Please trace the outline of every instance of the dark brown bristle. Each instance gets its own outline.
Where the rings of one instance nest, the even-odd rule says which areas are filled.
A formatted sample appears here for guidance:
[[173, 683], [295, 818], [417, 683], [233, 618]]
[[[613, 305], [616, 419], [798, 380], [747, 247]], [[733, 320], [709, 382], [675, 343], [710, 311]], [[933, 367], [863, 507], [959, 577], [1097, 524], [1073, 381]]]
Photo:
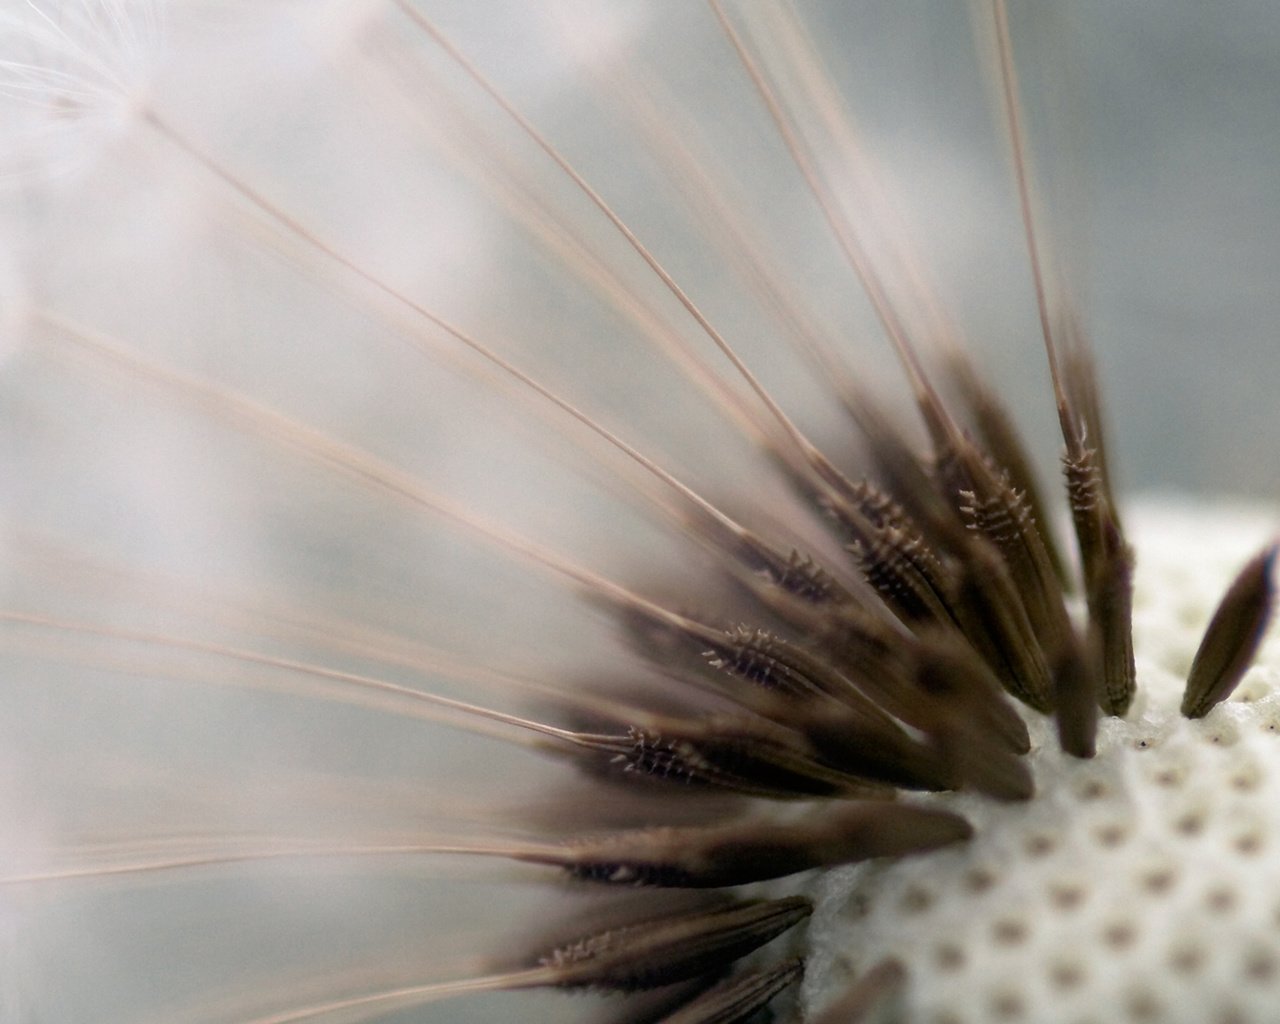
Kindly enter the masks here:
[[933, 741], [961, 786], [1002, 801], [1026, 801], [1034, 795], [1034, 779], [1027, 763], [1006, 749], [992, 743], [989, 738], [963, 720], [952, 723], [940, 723], [933, 733]]
[[1079, 458], [1063, 457], [1070, 507], [1080, 550], [1088, 611], [1096, 649], [1096, 664], [1101, 676], [1100, 702], [1107, 714], [1122, 716], [1127, 712], [1136, 691], [1136, 673], [1132, 644], [1132, 581], [1134, 554], [1124, 537], [1117, 517], [1105, 494], [1105, 484], [1093, 451], [1085, 448]]
[[924, 634], [912, 648], [914, 659], [914, 683], [918, 690], [949, 710], [950, 715], [966, 717], [1013, 753], [1021, 755], [1031, 751], [1030, 735], [1025, 721], [1005, 694], [998, 678], [971, 648], [947, 634], [932, 635]]
[[[1007, 410], [979, 375], [966, 355], [958, 350], [950, 353], [945, 367], [947, 375], [973, 420], [977, 432], [990, 454], [994, 463], [1006, 473], [1011, 487], [1023, 496], [1029, 515], [1036, 524], [1051, 523], [1045, 501], [1025, 445]], [[1068, 589], [1071, 585], [1065, 561], [1050, 532], [1042, 529], [1040, 535], [1046, 555], [1061, 586]]]
[[666, 720], [647, 728], [632, 728], [623, 736], [599, 737], [601, 749], [610, 754], [612, 768], [647, 778], [692, 785], [711, 786], [739, 794], [786, 799], [820, 796], [892, 798], [892, 790], [818, 764], [802, 735], [758, 720], [741, 717], [714, 716], [699, 720]]
[[770, 968], [740, 973], [729, 978], [698, 996], [671, 1015], [662, 1018], [658, 1024], [738, 1024], [751, 1018], [784, 990], [799, 981], [803, 973], [803, 961], [798, 958], [790, 958]]
[[914, 626], [923, 624], [937, 626], [949, 625], [955, 618], [948, 599], [949, 588], [942, 564], [919, 535], [893, 526], [878, 529], [863, 540], [854, 542], [848, 548], [867, 582], [904, 623]]
[[963, 435], [950, 441], [938, 454], [938, 481], [968, 529], [987, 540], [1001, 556], [1012, 586], [1005, 601], [1020, 600], [1036, 641], [1045, 657], [1052, 658], [1057, 649], [1066, 644], [1071, 628], [1060, 583], [1039, 528], [1023, 493], [1011, 484], [1007, 472]]
[[[954, 526], [954, 513], [938, 492], [932, 469], [908, 441], [902, 429], [881, 409], [870, 395], [861, 395], [863, 408], [853, 414], [866, 439], [866, 446], [880, 490], [889, 495], [901, 511], [920, 524], [922, 531], [931, 536], [941, 533]], [[856, 493], [848, 496], [857, 504], [861, 501]]]
[[1091, 641], [1080, 641], [1074, 638], [1071, 644], [1059, 652], [1053, 667], [1058, 737], [1060, 745], [1065, 752], [1078, 758], [1092, 758], [1096, 752], [1096, 736], [1098, 724], [1098, 696], [1096, 690], [1099, 673], [1089, 659], [1090, 642], [1096, 651], [1097, 640], [1091, 637]]
[[902, 507], [873, 485], [865, 481], [850, 487], [846, 495], [825, 500], [824, 506], [847, 540], [846, 546], [863, 577], [892, 611], [906, 624], [930, 623], [937, 625], [952, 625], [953, 617], [948, 605], [949, 578], [946, 567]]
[[947, 762], [933, 746], [915, 739], [899, 727], [868, 723], [846, 709], [817, 702], [791, 712], [797, 727], [803, 731], [825, 762], [861, 777], [878, 780], [906, 789], [935, 791], [956, 788], [961, 782]]
[[805, 603], [822, 606], [847, 604], [853, 601], [852, 595], [828, 573], [810, 556], [794, 550], [784, 557], [754, 536], [749, 535], [739, 540], [738, 556], [749, 569], [783, 592]]
[[615, 991], [639, 991], [684, 981], [724, 968], [793, 927], [813, 911], [810, 902], [800, 896], [770, 901], [739, 901], [724, 907], [665, 917], [600, 931], [559, 947], [539, 958], [538, 963], [555, 971], [553, 985], [565, 988], [590, 988]]
[[716, 826], [634, 830], [576, 841], [561, 848], [517, 853], [518, 860], [562, 866], [577, 878], [614, 885], [678, 888], [717, 888], [763, 881], [813, 869], [881, 857], [906, 856], [968, 839], [973, 831], [965, 820], [948, 812], [881, 801], [864, 801], [819, 809], [802, 818], [779, 823], [750, 819]]
[[1091, 446], [1103, 496], [1111, 510], [1112, 517], [1119, 523], [1118, 505], [1113, 488], [1113, 478], [1110, 470], [1102, 411], [1103, 407], [1101, 390], [1091, 345], [1077, 315], [1068, 308], [1061, 311], [1062, 323], [1060, 334], [1066, 343], [1062, 356], [1062, 378], [1075, 419], [1079, 426], [1082, 438]]
[[853, 684], [825, 659], [765, 630], [740, 627], [717, 638], [706, 652], [710, 665], [730, 675], [746, 680], [779, 695], [808, 699], [827, 697], [845, 704], [862, 716], [874, 722], [889, 722], [889, 716], [856, 688]]
[[1022, 603], [999, 553], [979, 538], [974, 538], [969, 558], [963, 568], [954, 605], [963, 631], [1011, 695], [1036, 709], [1047, 713], [1052, 710], [1052, 688], [1047, 665]]
[[1181, 705], [1181, 713], [1190, 719], [1203, 717], [1217, 704], [1230, 696], [1253, 660], [1273, 613], [1275, 592], [1272, 574], [1278, 546], [1272, 544], [1257, 555], [1243, 568], [1228, 589], [1212, 618], [1193, 661]]
[[1026, 610], [1034, 633], [1047, 657], [1066, 644], [1071, 630], [1060, 585], [1040, 531], [1023, 494], [1013, 488], [1005, 477], [978, 460], [978, 465], [988, 471], [980, 476], [976, 473], [971, 476], [973, 487], [961, 493], [961, 512], [970, 528], [985, 536], [1002, 554], [1011, 577]]

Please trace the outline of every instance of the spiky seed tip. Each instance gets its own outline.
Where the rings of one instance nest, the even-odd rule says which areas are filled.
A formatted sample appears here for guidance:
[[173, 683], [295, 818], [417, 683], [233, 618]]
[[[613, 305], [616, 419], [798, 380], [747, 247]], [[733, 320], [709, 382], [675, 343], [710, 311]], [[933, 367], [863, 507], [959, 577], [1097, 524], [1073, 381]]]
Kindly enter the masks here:
[[557, 947], [537, 962], [556, 971], [555, 985], [566, 988], [591, 988], [616, 991], [638, 991], [673, 984], [724, 968], [793, 927], [812, 912], [811, 902], [801, 896], [769, 901], [737, 901], [727, 906], [643, 921], [590, 934], [574, 942]]

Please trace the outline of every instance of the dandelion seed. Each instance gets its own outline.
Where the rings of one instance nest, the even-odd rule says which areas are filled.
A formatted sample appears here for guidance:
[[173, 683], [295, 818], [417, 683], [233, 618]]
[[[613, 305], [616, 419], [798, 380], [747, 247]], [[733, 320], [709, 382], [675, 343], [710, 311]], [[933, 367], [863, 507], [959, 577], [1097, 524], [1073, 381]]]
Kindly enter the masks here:
[[[1148, 246], [1138, 281], [1106, 264], [1133, 316], [1120, 321], [1106, 281], [1096, 316], [1072, 275], [1088, 200], [1066, 200], [1080, 147], [1051, 143], [1072, 120], [1054, 102], [1073, 91], [1027, 80], [1088, 60], [1127, 127], [1124, 157], [1175, 172], [1128, 118], [1161, 44], [1140, 12], [1089, 12], [1112, 27], [1076, 55], [1066, 13], [1047, 5], [976, 5], [977, 57], [958, 11], [741, 4], [484, 7], [409, 1], [157, 9], [108, 3], [30, 4], [0, 15], [0, 125], [16, 331], [0, 384], [5, 479], [0, 616], [0, 1015], [17, 1020], [187, 1021], [562, 1020], [593, 1014], [688, 1023], [760, 1020], [766, 1006], [807, 1021], [1269, 1021], [1278, 995], [1274, 652], [1264, 639], [1274, 600], [1275, 521], [1127, 499], [1114, 474], [1265, 488], [1271, 477], [1135, 457], [1125, 444], [1142, 401], [1114, 338], [1133, 335], [1147, 370], [1154, 340], [1206, 334], [1176, 299], [1198, 291]], [[1213, 336], [1271, 329], [1245, 273], [1275, 264], [1262, 201], [1237, 198], [1267, 256], [1233, 267], [1224, 299], [1197, 297]], [[1256, 55], [1261, 37], [1225, 11], [1199, 43]], [[1229, 403], [1266, 415], [1270, 340]], [[1194, 107], [1181, 91], [1177, 119], [1154, 137], [1171, 148]], [[1187, 223], [1197, 267], [1213, 264], [1203, 224]], [[1199, 378], [1243, 361], [1195, 354]], [[1018, 376], [1034, 355], [1049, 379], [1033, 388]], [[1101, 234], [1134, 226], [1107, 206]], [[1060, 446], [1061, 481], [1040, 474]]]

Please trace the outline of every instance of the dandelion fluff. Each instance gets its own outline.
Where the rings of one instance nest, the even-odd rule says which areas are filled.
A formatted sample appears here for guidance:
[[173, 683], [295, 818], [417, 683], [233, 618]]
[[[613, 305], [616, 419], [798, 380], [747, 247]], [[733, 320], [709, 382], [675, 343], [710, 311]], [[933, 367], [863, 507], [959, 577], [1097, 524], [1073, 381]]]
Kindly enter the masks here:
[[[1032, 751], [1016, 757], [1018, 722], [949, 639], [909, 650], [941, 659], [987, 756], [965, 760], [934, 709], [873, 683], [820, 717], [746, 683], [835, 686], [820, 632], [792, 591], [849, 594], [881, 611], [854, 624], [897, 649], [918, 625], [890, 617], [804, 488], [803, 436], [849, 476], [872, 472], [875, 450], [841, 407], [860, 397], [900, 413], [908, 451], [927, 446], [880, 322], [761, 94], [769, 89], [934, 373], [939, 329], [967, 343], [1024, 428], [1055, 510], [1057, 436], [1002, 117], [982, 62], [993, 43], [956, 8], [724, 5], [742, 55], [712, 10], [689, 4], [310, 3], [141, 5], [15, 5], [0, 18], [7, 338], [0, 367], [4, 683], [0, 695], [0, 1008], [6, 1020], [188, 1021], [656, 1019], [690, 996], [687, 981], [765, 946], [692, 1009], [775, 994], [814, 1021], [840, 998], [878, 999], [903, 1021], [1269, 1019], [1276, 968], [1271, 643], [1226, 703], [1193, 722], [1178, 715], [1179, 692], [1221, 593], [1276, 529], [1273, 500], [1274, 265], [1272, 15], [1241, 4], [1219, 12], [1012, 9], [1029, 157], [1054, 286], [1094, 337], [1125, 529], [1139, 552], [1133, 623], [1139, 695], [1125, 719], [1102, 716], [1094, 759], [1063, 754], [1053, 720], [1025, 709]], [[838, 865], [729, 896], [623, 885], [769, 871], [786, 849], [796, 864]], [[712, 342], [720, 334], [787, 419], [773, 415]], [[832, 720], [887, 744], [879, 756], [840, 748]], [[573, 998], [529, 985], [660, 990]], [[986, 557], [942, 529], [946, 557]], [[1198, 498], [1124, 500], [1132, 491], [1196, 491]], [[824, 811], [832, 790], [871, 811]], [[943, 596], [981, 592], [972, 573]], [[913, 792], [876, 810], [904, 776]]]

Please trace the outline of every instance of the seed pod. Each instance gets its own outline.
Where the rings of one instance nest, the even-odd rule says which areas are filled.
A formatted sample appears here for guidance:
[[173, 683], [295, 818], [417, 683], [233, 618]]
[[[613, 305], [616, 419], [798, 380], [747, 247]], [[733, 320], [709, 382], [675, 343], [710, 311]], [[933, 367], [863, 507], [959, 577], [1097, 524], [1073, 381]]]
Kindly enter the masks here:
[[[1051, 522], [1027, 449], [1010, 415], [993, 391], [982, 379], [965, 353], [957, 347], [947, 354], [945, 372], [973, 420], [977, 432], [995, 464], [1008, 475], [1010, 486], [1022, 495], [1032, 520], [1041, 524]], [[1065, 562], [1050, 532], [1040, 531], [1040, 538], [1055, 575], [1061, 586], [1067, 587], [1069, 579]]]
[[959, 782], [935, 749], [913, 737], [896, 724], [867, 723], [852, 712], [830, 702], [812, 702], [792, 712], [792, 720], [805, 734], [824, 761], [853, 774], [907, 789], [936, 791], [956, 788]]
[[891, 722], [890, 717], [861, 692], [826, 659], [764, 630], [741, 627], [716, 638], [706, 653], [712, 666], [784, 696], [810, 699], [830, 697], [872, 722]]
[[1052, 690], [1048, 667], [1019, 595], [999, 554], [985, 541], [975, 537], [962, 570], [953, 606], [963, 632], [1012, 695], [1035, 709], [1048, 713], [1052, 708]]
[[1070, 627], [1061, 589], [1038, 525], [1023, 494], [1011, 485], [1003, 469], [997, 467], [966, 438], [962, 437], [950, 445], [939, 460], [940, 481], [964, 522], [976, 534], [986, 539], [1001, 556], [1013, 588], [1025, 610], [1033, 632], [1043, 651], [1054, 652], [1063, 644]]
[[923, 711], [918, 717], [906, 719], [924, 730], [930, 728], [933, 716], [941, 713], [951, 718], [962, 717], [1013, 754], [1022, 755], [1030, 751], [1030, 738], [1026, 723], [1007, 696], [999, 680], [972, 648], [952, 635], [923, 635], [912, 649], [913, 691], [921, 696], [917, 704]]
[[532, 850], [514, 854], [517, 860], [562, 866], [574, 877], [613, 885], [706, 888], [733, 886], [777, 878], [807, 870], [886, 856], [899, 856], [927, 851], [971, 837], [972, 829], [966, 820], [948, 812], [881, 801], [863, 801], [821, 810], [802, 819], [784, 822], [738, 821], [716, 826], [636, 830], [579, 840], [558, 848]]
[[837, 606], [853, 601], [852, 595], [811, 557], [793, 549], [786, 558], [751, 534], [739, 538], [735, 549], [738, 557], [743, 564], [773, 587], [808, 604], [819, 606]]
[[1202, 718], [1218, 703], [1227, 698], [1236, 687], [1253, 660], [1271, 618], [1274, 602], [1272, 571], [1278, 547], [1272, 544], [1252, 559], [1233, 581], [1215, 612], [1193, 661], [1181, 705], [1181, 713], [1188, 718]]
[[[1091, 758], [1095, 755], [1098, 712], [1096, 658], [1091, 660], [1088, 656], [1089, 648], [1074, 636], [1071, 643], [1060, 652], [1053, 669], [1056, 705], [1057, 731], [1060, 744], [1065, 752], [1078, 758]], [[1087, 643], [1095, 649], [1100, 642], [1091, 626]]]
[[763, 945], [810, 915], [813, 905], [801, 896], [771, 901], [739, 901], [724, 907], [670, 916], [601, 931], [560, 946], [538, 959], [537, 963], [554, 971], [553, 985], [564, 988], [591, 988], [616, 991], [637, 991], [668, 985], [721, 969]]
[[918, 534], [895, 526], [888, 526], [876, 530], [848, 547], [864, 577], [890, 609], [906, 623], [944, 625], [952, 622], [952, 613], [947, 600], [948, 578], [943, 565]]
[[803, 736], [761, 720], [740, 716], [710, 716], [700, 719], [664, 719], [647, 728], [630, 727], [625, 735], [595, 736], [600, 748], [613, 753], [611, 767], [640, 777], [665, 780], [688, 785], [710, 786], [746, 795], [779, 798], [827, 796], [892, 798], [891, 790], [818, 763]]
[[963, 492], [961, 512], [969, 526], [992, 542], [1003, 556], [1013, 583], [1021, 598], [1034, 632], [1044, 652], [1054, 652], [1064, 644], [1071, 629], [1060, 584], [1054, 570], [1039, 529], [1024, 495], [1013, 489], [1003, 477], [997, 477], [992, 473], [993, 478], [974, 484], [974, 489]]
[[1121, 716], [1127, 712], [1136, 691], [1136, 674], [1132, 644], [1132, 579], [1134, 555], [1124, 536], [1117, 516], [1106, 494], [1106, 483], [1095, 450], [1082, 447], [1078, 456], [1066, 455], [1063, 461], [1071, 510], [1081, 556], [1090, 623], [1097, 632], [1101, 654], [1101, 705], [1108, 714]]
[[746, 1020], [769, 1003], [778, 994], [799, 980], [803, 973], [803, 960], [791, 958], [769, 969], [741, 973], [732, 977], [701, 994], [674, 1013], [661, 1019], [660, 1024], [736, 1024]]

